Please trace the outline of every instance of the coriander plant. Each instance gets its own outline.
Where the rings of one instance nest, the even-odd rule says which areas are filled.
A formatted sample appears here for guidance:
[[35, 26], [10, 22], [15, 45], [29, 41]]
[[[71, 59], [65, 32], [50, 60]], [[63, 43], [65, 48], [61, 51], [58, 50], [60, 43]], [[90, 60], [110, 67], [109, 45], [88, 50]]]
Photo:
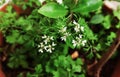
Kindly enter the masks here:
[[[29, 0], [25, 2], [25, 0], [21, 1], [17, 0], [13, 0], [10, 5], [6, 8], [7, 12], [6, 13], [0, 12], [0, 32], [1, 30], [4, 36], [5, 43], [4, 47], [1, 47], [2, 48], [1, 53], [3, 52], [4, 48], [5, 47], [8, 46], [6, 51], [7, 55], [6, 66], [13, 69], [22, 67], [23, 68], [27, 69], [28, 68], [33, 68], [34, 72], [29, 71], [26, 75], [28, 77], [63, 77], [61, 76], [68, 77], [86, 77], [86, 70], [87, 72], [86, 65], [87, 67], [86, 59], [88, 60], [99, 59], [101, 58], [102, 51], [106, 49], [113, 41], [115, 37], [116, 37], [115, 32], [112, 31], [107, 33], [106, 31], [108, 31], [111, 27], [110, 25], [113, 18], [111, 15], [103, 15], [102, 10], [101, 12], [102, 8], [103, 1], [101, 0], [35, 0]], [[30, 13], [29, 15], [26, 15], [25, 11], [18, 15], [17, 13], [12, 6], [12, 4], [16, 4], [16, 5], [20, 6], [21, 9], [25, 10], [31, 8]], [[71, 55], [74, 51], [79, 51], [77, 52], [84, 54], [75, 59], [72, 59]], [[18, 77], [23, 77], [23, 73], [19, 73]], [[115, 16], [117, 15], [118, 18], [117, 12], [115, 12]], [[118, 23], [116, 27], [119, 27], [119, 23]], [[102, 37], [105, 36], [105, 38]]]

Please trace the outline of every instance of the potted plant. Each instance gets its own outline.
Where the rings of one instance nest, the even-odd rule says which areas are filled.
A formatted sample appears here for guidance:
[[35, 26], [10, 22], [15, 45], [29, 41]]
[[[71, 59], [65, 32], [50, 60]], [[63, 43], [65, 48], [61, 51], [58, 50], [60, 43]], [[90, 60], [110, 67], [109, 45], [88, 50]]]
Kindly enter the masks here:
[[[5, 63], [3, 68], [5, 68], [8, 70], [2, 70], [6, 73], [6, 77], [10, 76], [13, 77], [13, 76], [24, 77], [24, 76], [29, 77], [33, 76], [40, 77], [63, 77], [61, 76], [68, 77], [87, 77], [91, 75], [93, 77], [100, 77], [100, 73], [102, 68], [105, 64], [111, 57], [119, 45], [119, 39], [118, 41], [119, 36], [119, 28], [120, 28], [119, 24], [120, 24], [117, 20], [119, 20], [119, 11], [114, 11], [114, 16], [109, 13], [104, 13], [103, 4], [104, 2], [101, 0], [65, 0], [28, 0], [30, 1], [22, 0], [24, 1], [13, 0], [13, 2], [8, 3], [4, 5], [3, 6], [0, 10], [0, 17], [1, 15], [0, 24], [0, 29], [2, 33], [1, 32], [0, 40], [3, 40], [3, 36], [4, 36], [4, 44], [1, 48], [2, 59], [2, 63]], [[12, 69], [13, 69], [12, 73], [8, 71]], [[3, 42], [0, 42], [0, 44], [3, 44]], [[117, 29], [118, 31], [118, 32], [116, 36]], [[116, 39], [114, 43], [114, 41], [115, 37]]]

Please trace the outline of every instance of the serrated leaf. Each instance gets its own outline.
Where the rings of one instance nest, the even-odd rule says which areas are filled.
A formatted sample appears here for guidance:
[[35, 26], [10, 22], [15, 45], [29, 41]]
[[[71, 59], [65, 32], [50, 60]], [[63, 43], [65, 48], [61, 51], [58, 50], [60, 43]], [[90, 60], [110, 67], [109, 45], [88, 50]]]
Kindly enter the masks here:
[[17, 30], [13, 30], [11, 35], [6, 36], [6, 41], [9, 43], [15, 43], [17, 40], [20, 34]]
[[111, 19], [110, 15], [106, 15], [108, 16], [105, 16], [103, 23], [102, 23], [104, 28], [106, 29], [110, 29], [111, 25]]
[[81, 72], [82, 70], [81, 66], [79, 65], [72, 65], [72, 68], [73, 72]]
[[38, 73], [41, 73], [42, 71], [42, 65], [40, 64], [35, 67], [35, 71]]
[[49, 2], [51, 3], [48, 3], [40, 8], [38, 11], [39, 13], [45, 16], [52, 18], [56, 18], [63, 17], [67, 14], [67, 10], [62, 6], [54, 2]]
[[61, 68], [58, 68], [56, 72], [55, 70], [53, 73], [54, 76], [52, 77], [63, 77], [61, 76], [67, 77], [68, 76], [67, 71]]
[[76, 64], [81, 65], [83, 65], [83, 63], [82, 59], [78, 58], [76, 61]]

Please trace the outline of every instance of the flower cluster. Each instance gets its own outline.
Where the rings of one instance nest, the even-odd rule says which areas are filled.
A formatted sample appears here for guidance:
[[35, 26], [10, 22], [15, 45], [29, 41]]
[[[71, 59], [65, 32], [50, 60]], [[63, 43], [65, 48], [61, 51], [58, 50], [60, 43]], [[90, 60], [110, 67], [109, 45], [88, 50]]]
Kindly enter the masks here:
[[83, 26], [79, 26], [81, 25], [74, 20], [73, 22], [74, 26], [75, 24], [74, 31], [80, 35], [76, 36], [77, 37], [73, 40], [72, 41], [73, 46], [75, 47], [79, 47], [80, 45], [85, 46], [85, 45], [87, 42], [87, 40], [84, 40], [83, 37], [82, 33], [79, 33], [81, 32], [79, 31], [84, 32], [84, 27]]
[[81, 25], [74, 20], [73, 23], [75, 26], [74, 28], [75, 32], [79, 32], [82, 31], [83, 32], [84, 31], [84, 27], [83, 26], [79, 26]]
[[54, 43], [54, 39], [53, 36], [48, 36], [44, 35], [43, 37], [42, 35], [43, 42], [41, 42], [38, 46], [39, 50], [38, 51], [42, 53], [45, 51], [51, 53], [52, 53], [53, 50], [55, 50], [54, 46], [55, 48], [56, 44]]
[[67, 27], [64, 27], [60, 30], [59, 29], [60, 34], [61, 32], [62, 34], [61, 40], [63, 41], [66, 41], [66, 38], [71, 35], [68, 31], [67, 33]]
[[74, 41], [73, 39], [72, 42], [74, 47], [79, 47], [80, 45], [85, 46], [85, 45], [87, 42], [87, 40], [83, 40], [82, 37], [82, 35], [79, 35], [79, 37], [76, 37]]
[[[66, 43], [67, 37], [68, 39], [70, 35], [71, 36], [70, 39], [71, 39], [70, 44], [71, 44], [75, 47], [85, 46], [86, 42], [87, 44], [87, 39], [86, 41], [84, 34], [83, 36], [84, 28], [83, 26], [82, 26], [74, 20], [72, 23], [74, 25], [72, 27], [67, 26], [62, 26], [62, 28], [60, 28], [59, 32], [61, 35], [61, 37], [60, 37], [62, 41], [65, 41]], [[72, 28], [74, 29], [72, 30], [71, 28]], [[74, 33], [74, 31], [75, 31], [75, 32]], [[72, 37], [74, 38], [71, 38]]]

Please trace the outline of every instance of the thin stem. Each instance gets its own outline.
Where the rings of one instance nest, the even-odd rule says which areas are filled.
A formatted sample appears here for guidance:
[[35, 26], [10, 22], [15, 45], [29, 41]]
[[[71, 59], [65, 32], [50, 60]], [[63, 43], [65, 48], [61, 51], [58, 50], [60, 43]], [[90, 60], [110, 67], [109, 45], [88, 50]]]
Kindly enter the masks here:
[[102, 68], [105, 64], [111, 57], [115, 52], [119, 46], [120, 44], [120, 30], [118, 30], [117, 35], [117, 37], [113, 44], [112, 44], [108, 50], [102, 57], [99, 61], [95, 66], [95, 68], [94, 77], [99, 77], [100, 73], [100, 72]]

